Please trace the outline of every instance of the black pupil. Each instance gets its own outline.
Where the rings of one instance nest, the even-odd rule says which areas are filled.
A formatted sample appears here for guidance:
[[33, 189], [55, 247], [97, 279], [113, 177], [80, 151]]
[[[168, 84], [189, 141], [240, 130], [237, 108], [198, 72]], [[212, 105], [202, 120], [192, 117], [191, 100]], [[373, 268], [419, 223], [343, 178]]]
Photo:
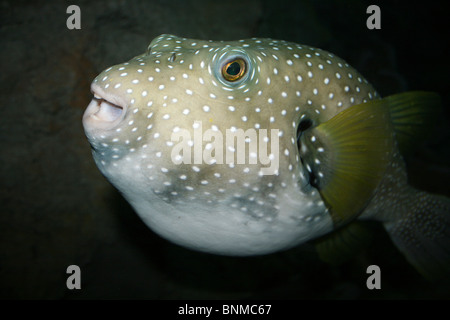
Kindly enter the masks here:
[[226, 71], [227, 71], [228, 74], [233, 76], [238, 75], [241, 69], [240, 64], [237, 62], [233, 62], [228, 66]]

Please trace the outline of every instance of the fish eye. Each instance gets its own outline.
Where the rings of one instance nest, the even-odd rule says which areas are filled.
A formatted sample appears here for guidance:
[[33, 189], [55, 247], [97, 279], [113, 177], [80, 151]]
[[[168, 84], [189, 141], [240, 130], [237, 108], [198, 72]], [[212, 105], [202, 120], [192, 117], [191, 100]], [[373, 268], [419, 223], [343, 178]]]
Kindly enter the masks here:
[[225, 63], [222, 67], [222, 75], [224, 79], [230, 82], [234, 82], [243, 78], [247, 71], [247, 66], [245, 60], [241, 58], [236, 58], [234, 59], [229, 61]]

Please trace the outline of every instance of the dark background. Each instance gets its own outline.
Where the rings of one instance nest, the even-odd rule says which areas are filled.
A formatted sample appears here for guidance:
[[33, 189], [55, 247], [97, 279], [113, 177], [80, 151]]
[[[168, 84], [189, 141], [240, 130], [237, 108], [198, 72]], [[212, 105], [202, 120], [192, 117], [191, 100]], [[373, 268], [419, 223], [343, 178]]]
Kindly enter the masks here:
[[[374, 223], [374, 240], [365, 250], [340, 266], [331, 266], [320, 261], [311, 243], [288, 251], [261, 257], [233, 258], [208, 255], [180, 248], [158, 237], [144, 225], [130, 207], [95, 167], [81, 123], [82, 115], [91, 98], [89, 87], [94, 77], [106, 67], [123, 62], [143, 52], [154, 37], [164, 32], [199, 39], [230, 40], [252, 37], [271, 37], [319, 47], [332, 52], [346, 60], [372, 82], [382, 96], [408, 90], [429, 90], [442, 94], [444, 114], [436, 123], [431, 135], [407, 160], [411, 183], [425, 190], [450, 196], [449, 134], [449, 39], [445, 1], [427, 1], [420, 5], [404, 1], [315, 1], [249, 0], [215, 1], [188, 0], [184, 1], [83, 0], [71, 2], [44, 0], [38, 1], [0, 1], [0, 298], [41, 299], [90, 299], [94, 298], [193, 299], [264, 298], [297, 299], [433, 299], [450, 297], [448, 286], [428, 282], [415, 272], [393, 245], [382, 227]], [[66, 288], [66, 267], [72, 264], [80, 265], [82, 272], [82, 290], [71, 291]], [[366, 286], [366, 267], [372, 263], [381, 267], [382, 289], [370, 291]], [[381, 7], [382, 30], [368, 30], [366, 9], [372, 3]], [[68, 30], [66, 9], [71, 3], [81, 7], [81, 30]]]

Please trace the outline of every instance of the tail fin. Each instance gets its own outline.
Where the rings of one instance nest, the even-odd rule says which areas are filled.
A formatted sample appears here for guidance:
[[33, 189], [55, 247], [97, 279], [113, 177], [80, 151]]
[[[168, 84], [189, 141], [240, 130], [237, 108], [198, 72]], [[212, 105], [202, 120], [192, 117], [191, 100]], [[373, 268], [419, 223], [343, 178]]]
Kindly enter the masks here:
[[394, 243], [406, 257], [409, 262], [422, 274], [427, 278], [431, 280], [450, 280], [450, 198], [429, 194], [425, 192], [413, 191], [403, 215], [395, 221], [385, 222], [385, 227]]

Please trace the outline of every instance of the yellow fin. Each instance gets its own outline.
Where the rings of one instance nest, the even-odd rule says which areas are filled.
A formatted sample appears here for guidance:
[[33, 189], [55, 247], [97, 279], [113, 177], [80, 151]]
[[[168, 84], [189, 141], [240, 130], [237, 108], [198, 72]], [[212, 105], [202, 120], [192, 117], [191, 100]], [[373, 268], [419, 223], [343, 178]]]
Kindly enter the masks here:
[[372, 197], [384, 174], [392, 156], [393, 144], [393, 132], [386, 101], [381, 99], [353, 106], [341, 112], [331, 119], [313, 128], [305, 130], [300, 137], [300, 154], [307, 170], [314, 176], [315, 184], [330, 212], [332, 219], [336, 226], [341, 226], [356, 217], [365, 207]]
[[425, 139], [431, 131], [432, 126], [436, 121], [441, 110], [441, 103], [440, 96], [436, 93], [421, 91], [411, 91], [392, 95], [385, 98], [388, 103], [392, 122], [399, 148], [402, 154], [405, 154], [412, 150], [419, 140]]
[[321, 260], [322, 260], [333, 265], [338, 265], [353, 257], [369, 244], [372, 238], [372, 234], [364, 222], [355, 221], [339, 229], [316, 240], [315, 241], [315, 246]]

